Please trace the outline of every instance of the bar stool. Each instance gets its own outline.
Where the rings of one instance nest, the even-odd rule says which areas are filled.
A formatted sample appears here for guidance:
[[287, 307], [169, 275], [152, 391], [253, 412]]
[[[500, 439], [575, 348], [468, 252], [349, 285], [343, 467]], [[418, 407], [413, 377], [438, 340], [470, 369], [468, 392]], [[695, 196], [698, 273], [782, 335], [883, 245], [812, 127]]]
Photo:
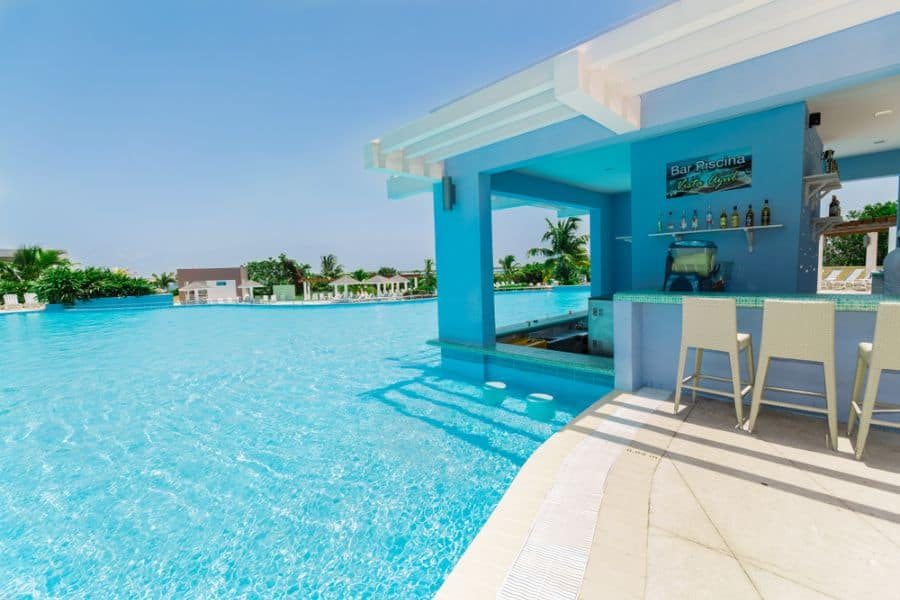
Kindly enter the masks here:
[[[753, 388], [754, 374], [752, 339], [750, 334], [737, 332], [736, 304], [733, 298], [723, 299], [684, 297], [682, 304], [682, 330], [675, 395], [675, 413], [679, 410], [683, 387], [692, 391], [694, 402], [697, 392], [733, 398], [738, 426], [743, 422], [743, 397]], [[703, 374], [701, 370], [704, 350], [709, 350], [727, 353], [730, 359], [731, 377], [727, 378]], [[697, 385], [703, 379], [732, 383], [732, 388], [730, 392], [706, 388]], [[740, 382], [739, 354], [742, 350], [746, 352], [749, 383]], [[684, 372], [688, 348], [695, 348], [695, 363], [693, 373], [685, 377]]]
[[[858, 349], [858, 357], [848, 420], [848, 436], [852, 434], [856, 419], [859, 418], [859, 429], [855, 446], [855, 454], [857, 461], [862, 458], [870, 425], [874, 424], [889, 427], [900, 428], [900, 422], [872, 419], [873, 413], [900, 413], [900, 405], [876, 403], [881, 371], [886, 370], [900, 370], [900, 303], [880, 303], [878, 308], [874, 338], [874, 343], [860, 342]], [[865, 369], [868, 369], [865, 392], [861, 406], [858, 399]]]
[[[837, 449], [837, 408], [835, 374], [835, 307], [834, 302], [766, 300], [764, 305], [762, 337], [760, 349], [758, 383], [753, 392], [748, 430], [753, 431], [761, 405], [770, 405], [827, 415], [831, 449]], [[822, 363], [824, 369], [825, 393], [814, 392], [766, 385], [768, 367], [772, 358]], [[762, 398], [763, 390], [822, 398], [826, 400], [826, 408]]]

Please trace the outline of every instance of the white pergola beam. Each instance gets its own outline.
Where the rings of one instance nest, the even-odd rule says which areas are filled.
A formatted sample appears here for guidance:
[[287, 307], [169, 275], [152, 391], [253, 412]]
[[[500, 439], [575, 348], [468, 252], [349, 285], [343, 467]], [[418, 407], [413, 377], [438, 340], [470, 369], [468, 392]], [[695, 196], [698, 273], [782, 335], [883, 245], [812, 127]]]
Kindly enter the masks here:
[[558, 102], [552, 90], [548, 90], [477, 118], [451, 129], [409, 145], [405, 150], [407, 157], [418, 157], [433, 153], [445, 146], [460, 144], [466, 140], [489, 132], [503, 126], [538, 115], [558, 106]]
[[701, 34], [666, 45], [609, 66], [609, 70], [633, 93], [640, 94], [726, 67], [890, 14], [900, 8], [900, 4], [895, 0], [821, 0], [805, 3], [787, 2], [779, 0], [751, 12], [717, 24]]
[[562, 103], [597, 122], [616, 133], [623, 133], [640, 128], [640, 96], [626, 94], [617, 82], [608, 77], [601, 69], [592, 69], [587, 63], [582, 51], [575, 50], [555, 57], [554, 86], [556, 98]]
[[717, 23], [731, 18], [763, 5], [771, 3], [776, 0], [746, 0], [729, 2], [721, 0], [681, 0], [669, 4], [603, 34], [583, 45], [588, 61], [595, 67], [605, 67], [628, 58], [690, 35]]
[[544, 61], [465, 97], [435, 110], [428, 115], [380, 139], [382, 151], [388, 153], [418, 142], [540, 93], [552, 87], [552, 61]]
[[404, 176], [393, 176], [388, 178], [387, 183], [387, 188], [388, 198], [393, 200], [402, 199], [432, 192], [434, 183], [430, 181]]
[[577, 112], [567, 106], [558, 103], [553, 107], [539, 114], [520, 119], [473, 137], [468, 138], [458, 143], [444, 146], [426, 156], [426, 162], [435, 162], [479, 148], [578, 116]]

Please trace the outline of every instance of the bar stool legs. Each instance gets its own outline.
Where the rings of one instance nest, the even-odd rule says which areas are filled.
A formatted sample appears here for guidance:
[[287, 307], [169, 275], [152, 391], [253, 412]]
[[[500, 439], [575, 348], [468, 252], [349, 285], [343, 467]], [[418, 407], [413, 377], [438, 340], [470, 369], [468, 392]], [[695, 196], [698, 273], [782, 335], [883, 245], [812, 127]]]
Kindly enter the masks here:
[[[856, 420], [859, 419], [859, 429], [855, 445], [855, 454], [857, 461], [862, 458], [866, 445], [867, 438], [872, 424], [885, 427], [900, 428], [898, 421], [873, 418], [874, 413], [900, 415], [900, 405], [893, 403], [877, 403], [877, 398], [881, 375], [883, 370], [900, 371], [900, 303], [880, 303], [876, 320], [875, 335], [872, 343], [863, 342], [858, 345], [857, 364], [848, 419], [848, 436], [852, 434]], [[859, 400], [863, 378], [866, 378], [865, 393], [860, 406]]]
[[[753, 432], [761, 405], [769, 405], [822, 414], [827, 416], [829, 444], [832, 449], [837, 449], [838, 433], [834, 341], [834, 304], [825, 302], [803, 302], [766, 300], [764, 305], [763, 332], [757, 380], [753, 390], [748, 430]], [[772, 358], [789, 359], [822, 364], [824, 374], [825, 393], [771, 386], [767, 385], [768, 370]], [[763, 398], [764, 390], [825, 399], [826, 405], [824, 409], [808, 405]]]
[[[674, 412], [679, 412], [683, 388], [691, 390], [692, 401], [696, 401], [697, 392], [730, 398], [734, 401], [736, 419], [739, 426], [743, 423], [743, 397], [751, 391], [755, 377], [751, 334], [737, 332], [736, 305], [734, 299], [684, 298], [682, 302], [682, 329], [675, 392]], [[730, 377], [722, 377], [704, 374], [701, 369], [706, 349], [727, 354], [729, 358]], [[712, 389], [701, 386], [701, 380], [711, 380], [730, 384], [731, 390]], [[740, 355], [741, 351], [746, 352], [749, 383], [741, 382]], [[689, 376], [684, 376], [688, 351], [693, 348], [695, 352], [693, 371]]]
[[866, 389], [861, 408], [858, 404], [860, 381], [867, 365], [860, 359], [857, 365], [857, 372], [855, 378], [850, 413], [848, 417], [848, 438], [852, 433], [856, 419], [859, 418], [859, 429], [855, 445], [855, 459], [861, 460], [865, 447], [876, 405], [876, 397], [881, 373], [879, 369], [869, 369], [866, 385]]

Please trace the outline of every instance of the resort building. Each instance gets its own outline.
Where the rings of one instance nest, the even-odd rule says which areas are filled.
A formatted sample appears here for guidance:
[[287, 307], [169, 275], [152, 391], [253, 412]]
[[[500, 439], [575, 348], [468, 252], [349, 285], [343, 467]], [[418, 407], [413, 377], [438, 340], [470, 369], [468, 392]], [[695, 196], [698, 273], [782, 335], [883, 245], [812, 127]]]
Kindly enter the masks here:
[[247, 297], [252, 298], [254, 283], [248, 278], [245, 267], [209, 268], [198, 268], [178, 269], [175, 274], [179, 292], [179, 300], [184, 304], [195, 302], [235, 301]]
[[[740, 319], [758, 340], [763, 299], [817, 292], [821, 237], [839, 222], [820, 218], [820, 201], [847, 181], [900, 174], [900, 3], [893, 1], [711, 3], [697, 0], [677, 0], [448, 104], [371, 142], [365, 150], [366, 167], [388, 173], [387, 194], [392, 200], [429, 193], [433, 197], [437, 264], [440, 268], [439, 339], [445, 368], [477, 378], [498, 378], [508, 373], [567, 390], [613, 378], [618, 390], [635, 390], [647, 385], [674, 388], [680, 333], [679, 289], [721, 289], [738, 300]], [[493, 297], [492, 212], [528, 205], [556, 208], [560, 215], [590, 215], [591, 296], [614, 300], [614, 358], [518, 348], [498, 342]], [[875, 300], [868, 296], [839, 301], [837, 327], [842, 331], [837, 378], [844, 415], [855, 365], [856, 343], [872, 336]], [[698, 242], [719, 266], [716, 281], [678, 278], [662, 291], [670, 243], [680, 240]], [[878, 222], [874, 231], [897, 229]], [[808, 378], [799, 369], [790, 376]]]

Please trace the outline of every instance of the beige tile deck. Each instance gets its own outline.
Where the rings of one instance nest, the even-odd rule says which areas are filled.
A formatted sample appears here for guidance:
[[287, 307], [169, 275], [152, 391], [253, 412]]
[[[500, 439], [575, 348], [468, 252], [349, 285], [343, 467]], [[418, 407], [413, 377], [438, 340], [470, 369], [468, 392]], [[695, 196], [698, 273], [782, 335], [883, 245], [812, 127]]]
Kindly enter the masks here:
[[[507, 597], [524, 598], [877, 598], [900, 597], [900, 434], [874, 430], [863, 463], [853, 460], [851, 442], [842, 437], [838, 452], [827, 451], [823, 421], [773, 410], [763, 410], [753, 435], [733, 428], [733, 409], [726, 403], [702, 399], [676, 416], [657, 390], [634, 395], [613, 393], [603, 399], [546, 442], [525, 465], [495, 512], [447, 580], [437, 597], [463, 599]], [[571, 475], [574, 456], [583, 464], [585, 449], [615, 455], [615, 463], [604, 474], [602, 497], [591, 519], [578, 518], [570, 522], [594, 530], [588, 560], [559, 563], [567, 572], [555, 577], [534, 557], [560, 550], [549, 546], [566, 536], [538, 536], [542, 512]], [[511, 589], [508, 584], [511, 573], [528, 573], [529, 560], [535, 561], [533, 580], [524, 579]], [[572, 577], [582, 580], [576, 595], [571, 587]]]

